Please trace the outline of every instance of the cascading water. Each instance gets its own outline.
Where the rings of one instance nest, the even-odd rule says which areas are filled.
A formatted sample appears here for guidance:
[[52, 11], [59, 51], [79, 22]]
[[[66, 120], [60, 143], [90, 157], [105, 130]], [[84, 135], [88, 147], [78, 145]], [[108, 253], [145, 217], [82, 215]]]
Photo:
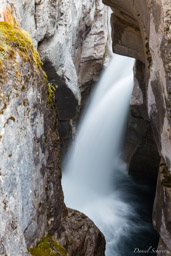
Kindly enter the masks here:
[[[71, 146], [63, 164], [63, 177], [62, 181], [66, 205], [71, 208], [76, 209], [84, 213], [91, 218], [103, 233], [107, 241], [106, 256], [118, 256], [133, 255], [133, 249], [130, 245], [132, 237], [136, 241], [136, 234], [141, 229], [144, 233], [151, 228], [148, 221], [145, 222], [141, 220], [139, 215], [135, 212], [135, 207], [138, 211], [140, 205], [137, 198], [134, 194], [135, 190], [139, 189], [127, 174], [125, 165], [120, 159], [121, 147], [123, 140], [126, 121], [129, 107], [129, 103], [133, 85], [133, 66], [134, 60], [129, 58], [114, 55], [113, 59], [105, 71], [90, 100], [89, 104], [84, 112], [82, 119], [79, 126], [75, 140]], [[134, 192], [130, 191], [134, 188]]]

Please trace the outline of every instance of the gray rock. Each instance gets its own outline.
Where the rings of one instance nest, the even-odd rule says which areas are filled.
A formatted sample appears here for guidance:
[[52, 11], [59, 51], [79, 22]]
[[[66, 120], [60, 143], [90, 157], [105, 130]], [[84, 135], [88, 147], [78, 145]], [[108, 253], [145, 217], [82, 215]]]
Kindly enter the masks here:
[[[34, 246], [41, 237], [54, 230], [61, 230], [61, 219], [65, 208], [63, 198], [63, 193], [61, 187], [61, 172], [59, 164], [59, 138], [57, 130], [57, 122], [56, 109], [49, 106], [48, 99], [47, 81], [42, 70], [39, 57], [23, 30], [16, 28], [12, 32], [19, 32], [18, 39], [18, 48], [14, 43], [10, 41], [10, 36], [2, 42], [9, 46], [4, 48], [0, 80], [1, 87], [0, 94], [0, 152], [1, 156], [0, 167], [0, 205], [1, 203], [0, 212], [1, 225], [0, 234], [0, 248], [2, 256], [28, 255], [27, 247]], [[20, 48], [22, 41], [20, 35], [25, 38], [26, 48]], [[14, 52], [10, 55], [9, 49]], [[5, 35], [9, 35], [8, 30]]]
[[[8, 0], [8, 4], [5, 0], [0, 0], [1, 7], [8, 6], [13, 12], [22, 27], [32, 36], [35, 47], [37, 48], [44, 63], [44, 69], [48, 76], [48, 80], [59, 88], [55, 91], [58, 98], [65, 94], [67, 90], [68, 94], [66, 95], [67, 101], [67, 106], [64, 103], [61, 110], [61, 104], [56, 103], [60, 114], [59, 121], [63, 122], [65, 120], [68, 131], [67, 130], [68, 137], [65, 142], [61, 142], [61, 150], [65, 152], [65, 150], [70, 140], [70, 134], [74, 134], [75, 126], [69, 124], [76, 124], [80, 114], [80, 110], [85, 103], [89, 94], [93, 86], [100, 74], [104, 64], [106, 52], [108, 52], [109, 31], [107, 24], [109, 8], [103, 5], [100, 0], [78, 1], [59, 0], [47, 1], [49, 0], [27, 1]], [[72, 116], [67, 113], [71, 106], [72, 110]]]
[[63, 227], [64, 231], [63, 231], [61, 236], [54, 236], [55, 240], [57, 238], [60, 243], [67, 249], [68, 255], [75, 256], [75, 255], [82, 256], [104, 256], [105, 246], [105, 240], [103, 235], [100, 231], [90, 219], [85, 215], [76, 210], [68, 209], [68, 211], [63, 219]]
[[[0, 198], [0, 216], [2, 224], [0, 232], [0, 254], [4, 256], [29, 255], [26, 247], [33, 247], [44, 236], [55, 233], [58, 238], [63, 236], [63, 228], [66, 212], [61, 185], [60, 152], [60, 145], [57, 127], [57, 114], [56, 107], [52, 104], [55, 100], [55, 95], [53, 95], [52, 103], [48, 104], [47, 82], [40, 67], [33, 63], [32, 50], [28, 47], [26, 55], [21, 53], [15, 45], [13, 58], [3, 58], [3, 74], [0, 78], [1, 87], [0, 94], [0, 151], [1, 155], [0, 172], [1, 193]], [[6, 1], [0, 0], [0, 21], [7, 20], [3, 10], [6, 6], [10, 8], [22, 27], [31, 34], [35, 46], [40, 52], [50, 82], [56, 87], [56, 100], [59, 110], [59, 117], [64, 125], [66, 140], [72, 126], [72, 119], [78, 112], [78, 107], [81, 103], [81, 89], [84, 71], [91, 61], [93, 73], [86, 79], [86, 84], [89, 79], [95, 81], [102, 68], [107, 45], [108, 33], [106, 26], [108, 11], [99, 1], [77, 1], [60, 0], [48, 1], [44, 0], [32, 1], [22, 1], [12, 0]], [[89, 219], [80, 213], [79, 218], [83, 222], [85, 230], [77, 255], [84, 250], [84, 240], [91, 254], [104, 255], [104, 246], [105, 242], [103, 236]], [[70, 228], [69, 221], [64, 230], [69, 234]], [[89, 52], [85, 50], [91, 43], [91, 48]], [[93, 51], [97, 52], [93, 56]]]

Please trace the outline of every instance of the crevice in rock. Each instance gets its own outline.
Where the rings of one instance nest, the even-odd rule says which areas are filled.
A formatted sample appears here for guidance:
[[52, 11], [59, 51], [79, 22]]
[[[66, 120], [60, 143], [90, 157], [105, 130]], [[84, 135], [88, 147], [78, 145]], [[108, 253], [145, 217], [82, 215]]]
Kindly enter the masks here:
[[75, 97], [73, 93], [66, 85], [64, 77], [58, 75], [53, 65], [50, 61], [45, 61], [44, 64], [44, 70], [45, 70], [48, 77], [48, 81], [55, 87], [55, 102], [57, 110], [58, 118], [58, 130], [60, 138], [61, 152], [61, 157], [65, 154], [67, 149], [70, 142], [73, 137], [73, 133], [72, 120], [76, 115], [78, 111], [78, 102]]

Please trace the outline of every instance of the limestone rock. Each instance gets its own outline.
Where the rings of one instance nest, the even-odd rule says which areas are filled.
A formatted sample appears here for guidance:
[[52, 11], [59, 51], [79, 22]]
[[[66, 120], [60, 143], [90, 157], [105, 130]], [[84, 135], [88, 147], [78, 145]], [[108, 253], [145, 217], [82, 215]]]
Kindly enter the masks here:
[[[11, 25], [10, 29], [18, 33], [21, 41], [13, 40], [8, 40], [9, 32], [5, 38], [0, 38], [3, 42], [0, 48], [0, 81], [1, 85], [0, 96], [0, 117], [1, 121], [0, 128], [0, 150], [1, 154], [0, 171], [1, 194], [0, 199], [0, 217], [2, 221], [2, 227], [0, 231], [0, 256], [29, 255], [27, 247], [34, 247], [41, 237], [54, 233], [59, 237], [64, 237], [63, 218], [66, 214], [61, 183], [61, 175], [59, 151], [60, 142], [57, 129], [59, 125], [56, 108], [52, 103], [55, 101], [55, 95], [51, 98], [52, 102], [48, 102], [48, 89], [51, 85], [56, 87], [56, 100], [58, 107], [58, 115], [65, 128], [67, 141], [71, 128], [71, 120], [77, 112], [81, 99], [81, 82], [85, 72], [80, 72], [80, 62], [85, 54], [85, 50], [89, 42], [87, 38], [91, 32], [90, 40], [92, 47], [96, 48], [96, 56], [92, 56], [93, 48], [86, 56], [86, 60], [81, 66], [89, 66], [89, 60], [95, 58], [98, 68], [94, 64], [93, 81], [95, 81], [103, 65], [107, 41], [107, 34], [105, 24], [107, 17], [107, 9], [98, 1], [77, 1], [60, 0], [48, 1], [44, 0], [32, 1], [22, 1], [12, 0], [6, 1], [0, 0], [0, 21], [8, 21]], [[102, 234], [89, 219], [80, 213], [79, 221], [83, 223], [85, 230], [78, 246], [78, 254], [73, 254], [80, 256], [81, 251], [88, 253], [93, 256], [94, 252], [97, 256], [104, 255], [105, 242]], [[42, 70], [40, 58], [34, 49], [30, 37], [23, 29], [19, 28], [18, 24], [31, 34], [35, 46], [39, 51], [44, 62], [44, 67], [47, 72], [50, 83], [47, 84], [46, 78]], [[78, 217], [76, 213], [71, 216], [71, 223], [75, 224]], [[69, 223], [65, 227], [65, 231], [72, 236]], [[17, 19], [11, 17], [12, 12]], [[61, 129], [61, 134], [65, 131]], [[68, 242], [63, 240], [64, 244]]]
[[147, 100], [145, 82], [145, 64], [140, 61], [136, 60], [135, 62], [134, 69], [134, 85], [132, 94], [130, 102], [131, 112], [134, 117], [136, 117], [149, 121], [147, 110]]
[[147, 102], [146, 96], [144, 74], [145, 76], [145, 67], [143, 63], [136, 60], [134, 68], [134, 86], [130, 102], [130, 112], [128, 120], [128, 124], [126, 138], [123, 155], [124, 160], [128, 163], [129, 167], [129, 172], [134, 178], [140, 182], [144, 182], [156, 185], [157, 179], [158, 168], [160, 160], [160, 158], [154, 138], [150, 123], [148, 117], [146, 105], [146, 100]]
[[[90, 94], [91, 89], [98, 77], [103, 67], [104, 61], [104, 57], [106, 52], [108, 37], [108, 31], [106, 26], [107, 22], [108, 14], [107, 8], [99, 1], [89, 0], [91, 1], [62, 1], [53, 1], [54, 9], [56, 5], [55, 15], [53, 15], [55, 27], [53, 35], [47, 39], [47, 35], [41, 36], [41, 40], [38, 44], [38, 50], [44, 63], [44, 68], [48, 76], [49, 81], [57, 85], [56, 96], [56, 102], [58, 109], [60, 123], [62, 128], [64, 123], [68, 129], [66, 132], [67, 136], [61, 140], [62, 148], [65, 148], [67, 143], [71, 138], [70, 134], [73, 134], [73, 128], [71, 124], [73, 120], [78, 118], [80, 106], [84, 105], [86, 99], [85, 90]], [[37, 6], [36, 16], [39, 13], [36, 19], [39, 25], [45, 27], [41, 19], [41, 10], [47, 8], [46, 6], [49, 1], [45, 1]]]
[[53, 237], [57, 238], [60, 243], [67, 249], [68, 255], [73, 256], [77, 256], [75, 255], [82, 256], [104, 256], [105, 246], [105, 240], [103, 235], [91, 220], [85, 215], [84, 214], [77, 211], [76, 210], [68, 209], [68, 211], [67, 215], [63, 218], [63, 222], [62, 223], [64, 231], [61, 236], [62, 237]]
[[157, 230], [160, 234], [160, 240], [158, 250], [162, 252], [157, 253], [159, 254], [157, 255], [165, 255], [169, 254], [170, 251], [171, 253], [171, 246], [170, 242], [171, 238], [171, 215], [170, 211], [171, 205], [171, 175], [164, 161], [164, 159], [161, 159], [160, 167], [159, 169], [158, 182], [155, 201], [154, 203], [153, 222], [154, 225]]
[[135, 22], [130, 22], [130, 18], [126, 23], [124, 18], [122, 18], [122, 13], [119, 12], [119, 15], [112, 15], [111, 21], [113, 34], [116, 34], [113, 38], [113, 51], [118, 54], [125, 55], [130, 57], [134, 57], [139, 60], [143, 62], [144, 60], [143, 44], [142, 43], [140, 30], [139, 30], [138, 26], [136, 26]]
[[0, 238], [1, 256], [11, 256], [16, 255], [20, 256], [29, 255], [27, 251], [27, 247], [34, 246], [38, 240], [49, 232], [58, 229], [60, 232], [61, 218], [64, 208], [63, 195], [60, 182], [61, 174], [59, 163], [59, 137], [57, 131], [56, 109], [51, 109], [48, 103], [48, 94], [46, 77], [41, 68], [41, 61], [37, 52], [34, 50], [30, 36], [23, 30], [18, 27], [12, 27], [13, 19], [11, 19], [11, 24], [4, 22], [0, 23], [1, 38], [0, 39], [0, 82], [1, 86], [0, 93], [0, 152], [1, 156], [0, 167], [0, 217], [1, 221]]
[[[144, 62], [141, 58], [141, 61], [145, 63], [145, 75], [146, 83], [147, 103], [148, 115], [152, 125], [159, 151], [160, 151], [167, 162], [169, 169], [170, 167], [170, 160], [171, 147], [169, 137], [170, 122], [169, 111], [169, 98], [170, 100], [169, 92], [170, 88], [169, 75], [169, 67], [168, 62], [170, 58], [169, 51], [169, 45], [170, 32], [167, 28], [169, 23], [170, 16], [169, 5], [169, 1], [158, 1], [158, 2], [146, 0], [145, 2], [137, 1], [133, 2], [130, 0], [128, 2], [115, 0], [111, 1], [104, 0], [104, 2], [110, 5], [116, 10], [114, 15], [122, 19], [125, 23], [131, 27], [131, 20], [137, 26], [140, 32], [142, 47], [138, 50], [138, 53], [133, 53], [133, 49], [136, 43], [135, 39], [130, 46], [129, 40], [126, 40], [125, 43], [132, 53], [131, 56], [139, 59], [137, 55], [138, 54], [144, 53]], [[124, 30], [122, 27], [119, 32], [124, 36]], [[127, 54], [119, 50], [118, 54]], [[116, 46], [120, 44], [119, 38]], [[114, 34], [113, 30], [113, 39], [115, 44]]]
[[[76, 0], [38, 0], [34, 1], [0, 0], [1, 7], [8, 6], [13, 12], [22, 27], [32, 36], [34, 44], [40, 54], [41, 58], [44, 63], [44, 69], [48, 76], [48, 80], [57, 86], [56, 95], [57, 99], [60, 99], [66, 103], [67, 98], [67, 104], [57, 104], [59, 116], [59, 122], [65, 123], [65, 127], [68, 127], [67, 133], [67, 137], [61, 141], [62, 149], [68, 144], [74, 128], [71, 124], [74, 119], [78, 120], [80, 106], [84, 105], [87, 98], [103, 67], [105, 56], [108, 46], [108, 42], [109, 32], [107, 27], [108, 13], [108, 8], [101, 3], [101, 0]], [[68, 113], [68, 109], [72, 109], [72, 115]]]
[[168, 253], [169, 251], [167, 247], [162, 240], [163, 239], [160, 239], [158, 249], [157, 248], [158, 252], [158, 255], [160, 256], [164, 256], [168, 254], [170, 253]]
[[[154, 185], [155, 186], [156, 185], [158, 168], [160, 161], [160, 157], [158, 153], [156, 145], [150, 125], [150, 123], [145, 121], [141, 119], [141, 120], [134, 119], [134, 122], [138, 123], [138, 120], [141, 127], [137, 127], [138, 132], [143, 131], [140, 135], [138, 139], [139, 139], [138, 143], [136, 143], [134, 150], [134, 154], [133, 154], [129, 163], [129, 172], [134, 178], [136, 180], [140, 182], [143, 182], [150, 185], [150, 186]], [[141, 126], [140, 124], [141, 121]], [[144, 130], [142, 129], [145, 128]]]

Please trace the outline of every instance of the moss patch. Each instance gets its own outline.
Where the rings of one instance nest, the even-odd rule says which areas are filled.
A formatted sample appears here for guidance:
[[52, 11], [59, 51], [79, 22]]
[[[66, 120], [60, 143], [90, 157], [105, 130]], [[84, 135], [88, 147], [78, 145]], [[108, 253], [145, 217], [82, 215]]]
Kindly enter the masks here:
[[53, 84], [49, 82], [48, 85], [48, 101], [49, 105], [51, 105], [53, 101], [56, 89], [54, 85]]
[[24, 30], [18, 27], [12, 27], [9, 23], [5, 22], [0, 22], [0, 69], [2, 69], [3, 61], [5, 59], [11, 58], [15, 56], [16, 51], [22, 56], [25, 61], [27, 61], [31, 62], [33, 60], [35, 66], [39, 71], [42, 67], [42, 63], [39, 55], [37, 51], [35, 50], [33, 45], [31, 36]]
[[42, 238], [40, 242], [38, 243], [36, 248], [33, 248], [29, 249], [29, 253], [30, 252], [32, 256], [63, 256], [67, 256], [65, 248], [52, 239], [51, 235], [46, 237]]

